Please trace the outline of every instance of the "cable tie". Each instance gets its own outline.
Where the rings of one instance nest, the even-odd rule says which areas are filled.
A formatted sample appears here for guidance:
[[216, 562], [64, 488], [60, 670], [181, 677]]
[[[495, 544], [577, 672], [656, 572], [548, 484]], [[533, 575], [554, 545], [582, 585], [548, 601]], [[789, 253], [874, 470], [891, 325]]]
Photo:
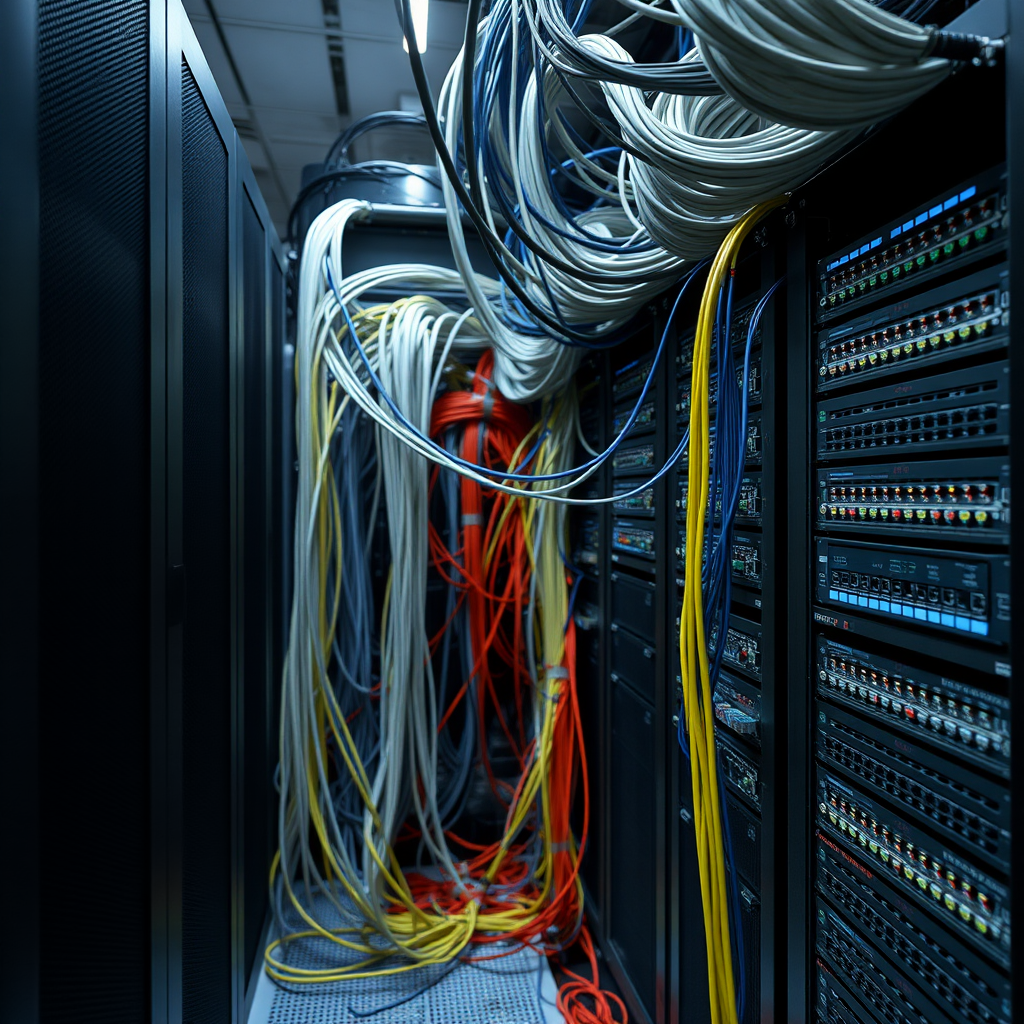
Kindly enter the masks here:
[[493, 411], [494, 401], [494, 397], [493, 386], [489, 385], [488, 389], [483, 397], [483, 407], [482, 416], [485, 422], [489, 422]]
[[463, 527], [472, 526], [483, 526], [483, 517], [481, 513], [468, 513], [461, 516], [461, 523]]
[[550, 666], [546, 668], [545, 677], [549, 680], [562, 680], [570, 678], [568, 668], [559, 665], [557, 666]]

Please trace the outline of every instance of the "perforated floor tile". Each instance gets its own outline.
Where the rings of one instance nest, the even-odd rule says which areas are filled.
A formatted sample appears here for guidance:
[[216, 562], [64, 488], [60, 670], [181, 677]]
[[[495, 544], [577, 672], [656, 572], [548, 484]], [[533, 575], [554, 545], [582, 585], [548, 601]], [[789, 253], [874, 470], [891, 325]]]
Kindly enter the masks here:
[[[279, 986], [261, 972], [248, 1024], [557, 1024], [563, 1020], [555, 1007], [556, 986], [545, 959], [526, 949], [505, 957], [475, 965], [464, 964], [431, 966], [404, 974], [310, 986]], [[319, 938], [292, 943], [284, 956], [291, 965], [311, 969], [339, 965], [339, 946]], [[326, 925], [341, 924], [341, 917], [327, 899], [315, 896], [315, 916]]]

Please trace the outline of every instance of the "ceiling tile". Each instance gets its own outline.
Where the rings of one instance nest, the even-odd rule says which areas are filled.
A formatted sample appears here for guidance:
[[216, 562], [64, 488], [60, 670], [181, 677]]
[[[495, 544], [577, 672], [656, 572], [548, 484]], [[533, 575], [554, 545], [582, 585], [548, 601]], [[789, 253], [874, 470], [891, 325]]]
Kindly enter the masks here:
[[283, 23], [297, 26], [322, 28], [324, 24], [323, 6], [320, 0], [212, 0], [214, 9], [219, 18], [227, 19], [232, 18], [271, 23]]
[[337, 112], [325, 38], [318, 35], [227, 25], [224, 30], [227, 41], [253, 104], [307, 110], [329, 114]]
[[198, 42], [209, 65], [215, 81], [226, 104], [230, 107], [240, 105], [244, 106], [244, 101], [214, 26], [210, 21], [197, 19], [192, 22]]

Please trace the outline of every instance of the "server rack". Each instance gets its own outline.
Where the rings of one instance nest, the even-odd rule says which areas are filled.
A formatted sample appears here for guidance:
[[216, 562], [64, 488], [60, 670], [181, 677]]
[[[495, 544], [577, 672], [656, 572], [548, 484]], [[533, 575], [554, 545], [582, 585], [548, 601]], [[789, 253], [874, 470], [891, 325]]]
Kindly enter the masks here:
[[266, 874], [270, 862], [273, 681], [279, 678], [281, 644], [272, 626], [280, 575], [280, 448], [269, 443], [280, 422], [284, 258], [251, 170], [183, 10], [177, 0], [131, 0], [105, 5], [46, 0], [6, 5], [4, 108], [19, 110], [12, 150], [26, 157], [20, 191], [4, 192], [15, 204], [11, 225], [24, 225], [18, 274], [5, 272], [4, 316], [23, 333], [3, 350], [2, 379], [18, 386], [18, 401], [4, 407], [17, 437], [4, 506], [20, 554], [8, 593], [24, 605], [4, 623], [17, 624], [18, 688], [27, 708], [3, 719], [19, 726], [10, 776], [24, 779], [26, 864], [17, 871], [29, 926], [7, 964], [19, 965], [3, 996], [18, 1008], [4, 1019], [41, 1021], [240, 1020], [266, 910]]
[[[1009, 739], [1018, 719], [1011, 698], [1011, 609], [1020, 596], [1013, 560], [1021, 542], [1009, 510], [1013, 441], [1021, 435], [1015, 405], [1012, 305], [1022, 289], [1011, 259], [1016, 246], [1014, 198], [1021, 144], [1010, 83], [1020, 80], [1020, 52], [1012, 42], [1004, 69], [967, 70], [901, 115], [796, 196], [786, 217], [789, 274], [787, 356], [790, 419], [788, 491], [791, 499], [789, 605], [790, 742], [788, 1007], [790, 1020], [1000, 1021], [1012, 1019], [1011, 980], [1020, 955], [1008, 942], [1009, 919], [1019, 904], [1009, 782], [1016, 757]], [[899, 153], [914, 153], [948, 131], [950, 111], [987, 127], [982, 146], [950, 145], [939, 163], [915, 163], [912, 175], [885, 175], [867, 199], [860, 182]], [[1002, 35], [1007, 8], [994, 2], [971, 9], [968, 29]]]

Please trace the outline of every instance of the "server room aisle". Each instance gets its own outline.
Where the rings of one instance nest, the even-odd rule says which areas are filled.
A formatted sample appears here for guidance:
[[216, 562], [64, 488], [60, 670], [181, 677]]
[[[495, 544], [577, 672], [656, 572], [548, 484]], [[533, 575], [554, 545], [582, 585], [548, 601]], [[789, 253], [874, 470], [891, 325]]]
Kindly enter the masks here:
[[0, 282], [0, 533], [4, 538], [0, 660], [8, 927], [0, 929], [0, 1024], [1012, 1024], [1023, 945], [1011, 940], [1022, 897], [1012, 798], [1021, 714], [1011, 683], [1024, 525], [1011, 515], [1015, 453], [1024, 444], [1012, 307], [1024, 303], [1024, 209], [1016, 211], [1024, 152], [1023, 0], [7, 0], [0, 4], [1, 212], [9, 237]]

